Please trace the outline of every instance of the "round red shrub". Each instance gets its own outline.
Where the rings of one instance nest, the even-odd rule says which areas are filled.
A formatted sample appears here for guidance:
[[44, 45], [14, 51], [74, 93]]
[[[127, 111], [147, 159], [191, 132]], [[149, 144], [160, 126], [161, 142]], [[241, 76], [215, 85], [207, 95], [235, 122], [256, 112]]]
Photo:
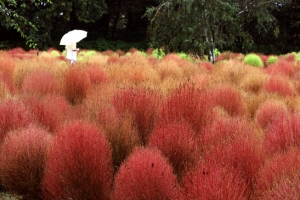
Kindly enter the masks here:
[[272, 75], [293, 76], [295, 72], [294, 71], [293, 64], [290, 62], [283, 60], [281, 60], [277, 62], [268, 66], [265, 71], [270, 75]]
[[53, 95], [48, 95], [41, 98], [38, 98], [35, 96], [30, 97], [22, 99], [24, 103], [27, 107], [29, 111], [30, 110], [33, 115], [35, 122], [41, 126], [46, 130], [50, 132], [54, 132], [58, 130], [59, 127], [63, 125], [63, 124], [66, 120], [68, 115], [71, 110], [71, 106], [68, 102], [63, 96]]
[[[282, 198], [277, 199], [285, 199], [289, 196], [293, 199], [298, 199], [299, 193], [299, 185], [296, 184], [299, 183], [300, 154], [300, 149], [293, 147], [284, 152], [279, 152], [275, 154], [262, 165], [256, 178], [257, 180], [256, 192], [257, 196], [256, 199], [273, 199], [272, 196], [275, 195], [283, 196], [284, 194], [289, 195]], [[285, 193], [289, 191], [291, 193]], [[297, 194], [294, 196], [290, 195]]]
[[58, 93], [59, 91], [58, 81], [56, 80], [54, 76], [50, 71], [40, 69], [31, 73], [25, 77], [23, 82], [22, 83], [22, 92], [25, 93], [38, 95], [42, 95]]
[[8, 100], [5, 102], [0, 102], [0, 141], [2, 140], [6, 133], [12, 130], [27, 127], [32, 121], [33, 123], [33, 118], [32, 114], [28, 111], [22, 102], [12, 100]]
[[246, 184], [244, 180], [240, 176], [239, 172], [235, 169], [230, 169], [222, 167], [200, 165], [195, 171], [192, 171], [185, 176], [182, 181], [182, 186], [183, 190], [182, 191], [184, 199], [188, 200], [193, 199], [218, 199], [231, 200], [235, 199], [238, 200], [249, 199], [245, 193], [246, 188]]
[[180, 178], [184, 172], [186, 170], [194, 166], [197, 161], [199, 157], [199, 153], [197, 151], [197, 144], [195, 140], [195, 134], [191, 127], [186, 124], [180, 123], [171, 123], [161, 127], [156, 127], [152, 133], [149, 139], [149, 147], [157, 147], [163, 154], [163, 155], [167, 157], [173, 168], [176, 175]]
[[127, 112], [131, 113], [134, 118], [134, 124], [139, 133], [143, 143], [145, 144], [147, 143], [149, 134], [151, 133], [153, 129], [158, 117], [161, 99], [159, 95], [153, 91], [146, 89], [140, 88], [135, 89], [128, 89], [122, 90], [116, 93], [113, 98], [113, 104], [118, 114], [123, 114]]
[[178, 199], [178, 192], [176, 184], [176, 176], [172, 172], [172, 168], [165, 158], [161, 154], [159, 150], [148, 148], [136, 148], [133, 152], [121, 166], [115, 178], [115, 187], [113, 196], [112, 200], [129, 200], [136, 199], [159, 200], [157, 199], [171, 200]]
[[50, 148], [49, 155], [46, 165], [46, 172], [43, 181], [43, 194], [46, 199], [78, 199], [87, 200], [110, 199], [111, 192], [113, 181], [113, 171], [111, 151], [107, 140], [104, 134], [97, 129], [94, 125], [82, 122], [74, 122], [64, 126], [64, 128], [58, 132]]
[[83, 68], [79, 67], [74, 66], [76, 67], [72, 67], [67, 70], [64, 76], [64, 93], [66, 97], [71, 104], [75, 104], [80, 103], [86, 98], [88, 91], [91, 85], [91, 82], [87, 72], [86, 72]]
[[289, 113], [284, 103], [274, 100], [268, 100], [261, 104], [260, 106], [256, 112], [255, 117], [255, 121], [261, 128], [266, 129], [267, 129], [270, 124], [272, 124], [273, 121], [278, 118], [282, 118], [284, 116], [288, 116], [289, 114]]
[[291, 116], [289, 115], [284, 115], [275, 119], [274, 119], [272, 123], [265, 132], [264, 144], [266, 149], [266, 153], [272, 154], [278, 151], [283, 151], [287, 149], [290, 146], [294, 144], [293, 132]]
[[199, 91], [192, 85], [186, 84], [181, 86], [173, 92], [167, 99], [165, 103], [163, 103], [160, 115], [159, 126], [169, 122], [181, 122], [188, 123], [193, 129], [198, 134], [205, 126], [211, 122], [213, 118], [212, 109], [209, 98], [205, 92]]
[[235, 118], [224, 117], [219, 119], [218, 119], [213, 123], [211, 127], [207, 127], [203, 132], [203, 136], [202, 143], [198, 146], [203, 146], [203, 160], [212, 166], [216, 166], [232, 168], [236, 169], [244, 180], [247, 185], [247, 191], [244, 192], [249, 196], [253, 195], [252, 194], [255, 183], [254, 178], [260, 166], [264, 159], [264, 154], [261, 142], [256, 136], [256, 134], [250, 123], [243, 119]]
[[246, 113], [246, 108], [243, 102], [243, 100], [241, 94], [230, 86], [223, 85], [212, 89], [208, 91], [211, 101], [212, 106], [217, 107], [215, 106], [219, 106], [225, 110], [229, 115], [234, 116], [241, 115], [245, 115]]
[[105, 83], [109, 81], [109, 77], [107, 73], [100, 67], [98, 66], [93, 65], [88, 67], [87, 68], [87, 72], [89, 76], [90, 80], [92, 84], [98, 84]]
[[292, 84], [289, 81], [289, 79], [279, 76], [272, 75], [269, 80], [263, 85], [264, 90], [271, 93], [276, 93], [283, 96], [283, 97], [290, 96], [296, 95], [295, 94], [295, 89], [294, 89]]
[[49, 141], [50, 143], [50, 135], [45, 131], [35, 126], [29, 126], [31, 127], [10, 132], [6, 137], [1, 147], [0, 152], [0, 173], [1, 183], [11, 192], [19, 195], [23, 195], [30, 199], [41, 199], [41, 184], [44, 171]]

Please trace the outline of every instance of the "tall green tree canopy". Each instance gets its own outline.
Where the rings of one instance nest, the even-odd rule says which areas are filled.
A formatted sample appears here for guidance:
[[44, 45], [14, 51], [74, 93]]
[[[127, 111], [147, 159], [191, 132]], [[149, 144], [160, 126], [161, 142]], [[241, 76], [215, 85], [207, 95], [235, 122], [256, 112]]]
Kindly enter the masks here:
[[205, 50], [210, 56], [210, 60], [214, 63], [214, 47], [221, 48], [233, 45], [238, 42], [243, 46], [240, 48], [245, 48], [253, 42], [251, 35], [248, 30], [251, 22], [255, 21], [255, 27], [250, 27], [250, 29], [256, 29], [257, 33], [277, 28], [274, 25], [275, 19], [271, 11], [280, 5], [288, 3], [290, 1], [270, 0], [208, 0], [161, 0], [159, 6], [148, 8], [146, 15], [151, 22], [149, 30], [152, 44], [155, 48], [164, 46], [167, 51], [182, 51], [202, 54]]

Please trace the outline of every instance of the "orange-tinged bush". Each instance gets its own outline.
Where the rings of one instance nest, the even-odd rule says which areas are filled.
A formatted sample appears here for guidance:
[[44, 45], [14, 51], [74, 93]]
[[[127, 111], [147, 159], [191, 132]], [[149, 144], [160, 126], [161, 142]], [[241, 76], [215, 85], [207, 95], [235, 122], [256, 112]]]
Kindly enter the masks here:
[[7, 100], [7, 101], [0, 103], [0, 142], [1, 142], [6, 133], [13, 130], [26, 127], [31, 123], [33, 122], [33, 118], [32, 114], [28, 111], [22, 102], [15, 100]]
[[121, 164], [130, 154], [134, 148], [134, 147], [143, 145], [138, 132], [134, 126], [134, 121], [132, 115], [129, 113], [118, 114], [114, 108], [109, 107], [107, 108], [104, 107], [99, 110], [98, 118], [98, 122], [100, 126], [105, 132], [108, 140], [112, 149], [113, 162], [115, 170], [117, 170]]
[[263, 87], [265, 91], [272, 93], [276, 93], [284, 97], [288, 96], [292, 96], [296, 94], [295, 88], [293, 86], [289, 80], [289, 79], [279, 76], [272, 75], [266, 83], [265, 83]]
[[143, 143], [145, 144], [147, 143], [149, 134], [151, 133], [158, 118], [159, 110], [161, 102], [161, 98], [159, 94], [153, 91], [147, 89], [141, 88], [130, 88], [132, 89], [127, 89], [117, 92], [113, 98], [113, 104], [117, 112], [122, 115], [128, 111], [133, 117], [133, 122], [135, 127], [138, 132]]
[[90, 90], [91, 82], [89, 76], [85, 70], [81, 67], [73, 66], [75, 67], [70, 67], [65, 73], [63, 82], [64, 84], [64, 93], [67, 99], [71, 104], [75, 104], [80, 103], [86, 98], [89, 88]]
[[115, 184], [114, 189], [113, 200], [129, 200], [136, 199], [159, 200], [174, 200], [178, 199], [178, 190], [177, 186], [176, 177], [172, 172], [172, 168], [165, 158], [158, 150], [149, 148], [136, 148], [130, 156], [126, 160], [121, 166], [115, 178]]
[[156, 127], [152, 133], [149, 139], [149, 147], [157, 147], [162, 152], [165, 157], [167, 157], [173, 168], [175, 173], [178, 177], [180, 181], [180, 179], [186, 170], [191, 168], [195, 165], [198, 160], [200, 154], [199, 154], [196, 141], [195, 134], [191, 127], [186, 124], [182, 123], [171, 123], [161, 127]]
[[12, 78], [14, 71], [15, 67], [15, 63], [14, 60], [11, 55], [5, 52], [0, 52], [0, 74], [3, 73], [4, 75], [9, 77]]
[[107, 140], [104, 134], [95, 127], [94, 125], [82, 122], [74, 122], [67, 125], [60, 131], [58, 133], [50, 147], [48, 159], [46, 165], [45, 175], [43, 181], [43, 191], [44, 199], [78, 199], [87, 200], [110, 199], [111, 192], [113, 181], [113, 169], [111, 155], [111, 151]]
[[50, 138], [49, 134], [45, 131], [35, 126], [30, 126], [30, 127], [10, 132], [6, 137], [1, 147], [0, 152], [0, 175], [1, 183], [11, 192], [19, 195], [23, 195], [29, 199], [42, 199], [41, 193], [42, 191], [41, 187], [42, 177], [43, 179], [45, 165], [49, 141], [50, 143]]
[[246, 115], [246, 108], [244, 104], [243, 99], [239, 91], [228, 85], [223, 85], [215, 87], [209, 90], [208, 91], [208, 96], [210, 96], [210, 104], [214, 107], [219, 106], [223, 108], [229, 115], [234, 116], [242, 116]]
[[244, 180], [240, 177], [239, 170], [222, 167], [210, 166], [205, 164], [197, 167], [196, 171], [192, 171], [185, 176], [182, 182], [182, 195], [184, 200], [197, 199], [209, 199], [236, 200], [244, 200], [248, 199], [246, 192], [246, 184]]
[[48, 94], [52, 94], [59, 93], [59, 84], [52, 73], [50, 71], [41, 69], [37, 69], [36, 71], [32, 72], [25, 77], [22, 83], [22, 92], [26, 94], [31, 94], [41, 96], [47, 95]]

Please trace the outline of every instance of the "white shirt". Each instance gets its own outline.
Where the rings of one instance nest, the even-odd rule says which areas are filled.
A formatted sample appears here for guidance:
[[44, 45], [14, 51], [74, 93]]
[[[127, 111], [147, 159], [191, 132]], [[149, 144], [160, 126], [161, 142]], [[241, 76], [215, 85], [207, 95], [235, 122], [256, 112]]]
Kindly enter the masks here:
[[66, 48], [66, 58], [70, 60], [76, 61], [77, 59], [77, 53], [78, 49], [76, 48], [76, 44], [69, 44], [71, 45], [66, 45], [65, 50]]

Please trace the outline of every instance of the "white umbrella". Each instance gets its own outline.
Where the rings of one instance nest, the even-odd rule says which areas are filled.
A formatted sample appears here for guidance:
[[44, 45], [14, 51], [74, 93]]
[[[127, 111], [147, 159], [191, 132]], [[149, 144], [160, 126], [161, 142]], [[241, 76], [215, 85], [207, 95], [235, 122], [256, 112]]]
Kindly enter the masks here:
[[67, 33], [61, 38], [60, 45], [67, 45], [79, 42], [80, 41], [86, 37], [87, 37], [87, 32], [83, 30], [78, 30], [74, 29], [76, 30], [70, 31]]

